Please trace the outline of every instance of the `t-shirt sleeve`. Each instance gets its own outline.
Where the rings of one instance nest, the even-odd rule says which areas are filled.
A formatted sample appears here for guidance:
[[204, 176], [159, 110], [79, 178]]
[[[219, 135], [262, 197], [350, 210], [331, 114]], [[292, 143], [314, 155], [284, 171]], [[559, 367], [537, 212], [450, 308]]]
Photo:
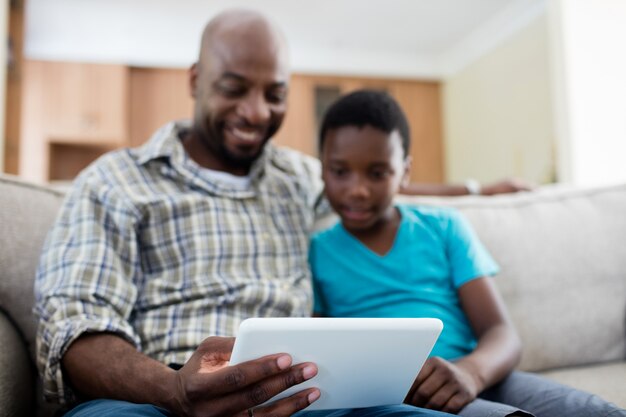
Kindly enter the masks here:
[[493, 276], [499, 272], [499, 267], [486, 248], [480, 240], [469, 222], [462, 214], [455, 210], [451, 210], [446, 234], [449, 263], [450, 262], [451, 275], [455, 288], [458, 288], [467, 282], [473, 279], [484, 276]]

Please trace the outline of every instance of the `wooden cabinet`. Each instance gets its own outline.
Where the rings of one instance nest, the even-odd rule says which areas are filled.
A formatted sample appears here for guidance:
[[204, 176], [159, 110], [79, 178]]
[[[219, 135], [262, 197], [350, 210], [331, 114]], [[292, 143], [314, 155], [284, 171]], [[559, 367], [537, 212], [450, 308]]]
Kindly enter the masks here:
[[179, 69], [131, 68], [130, 97], [130, 146], [136, 146], [147, 141], [156, 130], [164, 124], [172, 120], [193, 118], [193, 101], [191, 96], [187, 71]]
[[[293, 74], [291, 79], [288, 100], [288, 110], [282, 126], [274, 139], [277, 144], [293, 148], [313, 156], [318, 156], [317, 148], [319, 124], [327, 107], [342, 94], [361, 88], [384, 90], [394, 96], [404, 110], [411, 126], [412, 136], [411, 154], [413, 159], [411, 179], [416, 182], [443, 182], [443, 159], [440, 104], [440, 83], [402, 80]], [[192, 117], [193, 103], [189, 91], [187, 70], [175, 69], [131, 68], [130, 141], [133, 146], [144, 143], [158, 127], [171, 120]]]
[[[115, 65], [26, 61], [24, 71], [24, 84], [22, 108], [20, 175], [40, 182], [71, 179], [84, 167], [103, 152], [123, 146], [137, 146], [147, 141], [157, 128], [173, 119], [192, 118], [194, 102], [190, 96], [187, 69], [136, 68]], [[385, 90], [395, 97], [404, 110], [411, 126], [412, 182], [441, 182], [443, 178], [443, 162], [439, 83], [408, 80], [293, 74], [290, 83], [288, 110], [282, 126], [274, 139], [277, 144], [293, 148], [317, 157], [317, 139], [319, 124], [328, 106], [342, 94], [361, 88]]]
[[395, 81], [390, 87], [389, 91], [399, 103], [407, 117], [411, 130], [411, 146], [410, 153], [412, 158], [411, 171], [411, 182], [417, 182], [444, 183], [444, 164], [441, 104], [439, 83], [431, 82]]
[[39, 182], [71, 179], [84, 167], [102, 153], [128, 144], [128, 105], [129, 69], [121, 65], [113, 65], [36, 61], [26, 61], [24, 67], [23, 96], [21, 120], [22, 148], [20, 155], [20, 175]]
[[128, 70], [125, 66], [66, 63], [39, 63], [43, 85], [42, 97], [45, 117], [43, 121], [49, 138], [54, 141], [112, 145], [126, 144], [127, 135], [127, 114]]
[[[22, 78], [25, 12], [24, 1], [9, 1], [8, 32], [4, 42], [8, 42], [10, 52], [7, 61], [3, 63], [6, 67], [6, 90], [5, 105], [4, 156], [4, 172], [12, 174], [18, 174], [19, 155], [20, 149], [20, 121], [22, 94]], [[2, 7], [7, 7], [6, 1]], [[2, 146], [2, 140], [0, 140], [0, 146]], [[0, 149], [0, 155], [4, 153]]]
[[385, 91], [393, 96], [404, 110], [411, 128], [411, 153], [412, 159], [411, 178], [412, 182], [442, 182], [444, 178], [441, 105], [440, 100], [440, 86], [438, 82], [426, 82], [411, 80], [324, 76], [294, 74], [291, 80], [289, 96], [289, 108], [284, 122], [275, 139], [276, 143], [294, 148], [311, 155], [318, 155], [317, 149], [319, 125], [325, 111], [332, 102], [341, 95], [355, 90], [365, 88]]
[[299, 150], [310, 155], [317, 155], [316, 125], [315, 120], [315, 99], [314, 92], [315, 84], [310, 77], [293, 74], [290, 81], [288, 97], [288, 109], [282, 125], [274, 139], [277, 144]]

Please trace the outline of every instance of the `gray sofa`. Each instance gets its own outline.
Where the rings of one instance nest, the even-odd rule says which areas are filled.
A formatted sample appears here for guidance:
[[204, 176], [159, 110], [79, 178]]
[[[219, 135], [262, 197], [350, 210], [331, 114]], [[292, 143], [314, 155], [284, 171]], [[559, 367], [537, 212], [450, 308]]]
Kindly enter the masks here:
[[[496, 280], [523, 340], [524, 352], [520, 368], [540, 373], [573, 386], [594, 392], [626, 408], [626, 243], [626, 185], [592, 189], [570, 189], [550, 188], [531, 193], [493, 197], [431, 198], [401, 198], [409, 202], [452, 205], [460, 209], [469, 219], [502, 268]], [[32, 313], [33, 297], [33, 280], [40, 250], [47, 231], [54, 220], [63, 196], [61, 192], [23, 182], [14, 177], [0, 175], [0, 417], [14, 416], [50, 415], [51, 408], [39, 406], [38, 381], [34, 365], [35, 325]]]

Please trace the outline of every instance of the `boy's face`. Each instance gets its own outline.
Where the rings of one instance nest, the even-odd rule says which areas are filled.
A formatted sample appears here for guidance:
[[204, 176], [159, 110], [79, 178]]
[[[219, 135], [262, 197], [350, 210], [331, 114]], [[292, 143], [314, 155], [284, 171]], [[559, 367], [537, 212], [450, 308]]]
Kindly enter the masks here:
[[400, 134], [395, 130], [390, 134], [367, 125], [362, 128], [350, 126], [329, 130], [326, 135], [322, 151], [322, 176], [325, 183], [325, 194], [331, 205], [341, 218], [344, 226], [348, 231], [357, 232], [367, 231], [394, 219], [395, 212], [392, 202], [403, 181], [408, 181], [409, 160], [404, 158]]

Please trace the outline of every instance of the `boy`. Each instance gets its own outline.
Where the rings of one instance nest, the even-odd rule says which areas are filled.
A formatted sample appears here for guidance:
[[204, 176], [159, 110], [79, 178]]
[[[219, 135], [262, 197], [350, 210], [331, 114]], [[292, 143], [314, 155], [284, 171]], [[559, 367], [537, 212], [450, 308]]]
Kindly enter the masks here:
[[314, 278], [315, 314], [334, 317], [438, 317], [444, 322], [444, 330], [404, 402], [414, 405], [469, 416], [561, 416], [622, 415], [618, 408], [592, 395], [568, 388], [533, 375], [512, 371], [520, 359], [521, 343], [490, 277], [498, 271], [498, 267], [462, 216], [452, 209], [395, 205], [393, 199], [401, 186], [407, 182], [410, 165], [409, 148], [409, 126], [398, 104], [384, 92], [358, 91], [339, 99], [325, 115], [320, 134], [320, 150], [326, 197], [342, 222], [313, 236], [310, 251], [310, 260]]

